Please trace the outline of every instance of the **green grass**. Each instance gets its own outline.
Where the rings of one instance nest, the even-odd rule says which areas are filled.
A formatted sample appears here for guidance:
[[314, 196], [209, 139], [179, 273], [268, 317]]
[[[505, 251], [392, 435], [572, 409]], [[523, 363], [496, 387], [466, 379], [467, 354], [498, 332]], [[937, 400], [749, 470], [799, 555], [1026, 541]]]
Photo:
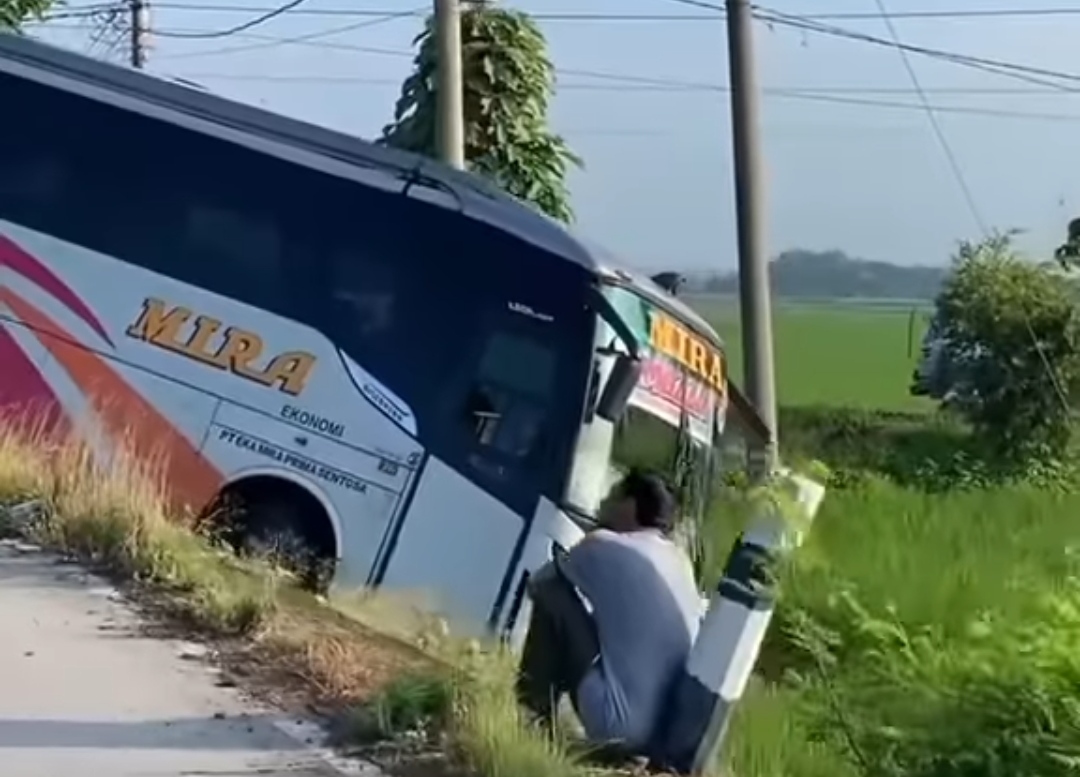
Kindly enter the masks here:
[[1080, 494], [1054, 495], [1031, 488], [1001, 488], [941, 494], [921, 493], [875, 480], [862, 489], [834, 492], [824, 504], [809, 553], [818, 555], [818, 563], [807, 563], [790, 595], [791, 603], [812, 605], [835, 593], [838, 579], [859, 592], [860, 602], [878, 612], [891, 608], [905, 624], [939, 624], [947, 633], [985, 610], [1016, 618], [1030, 611], [1029, 587], [1034, 583], [1049, 590], [1060, 582], [1070, 568], [1063, 548], [1078, 535], [1076, 519], [1080, 514]]
[[[788, 406], [821, 405], [855, 408], [925, 411], [929, 406], [927, 401], [909, 396], [908, 387], [927, 322], [924, 310], [907, 307], [863, 305], [781, 304], [774, 309], [774, 334], [778, 392], [780, 403]], [[733, 377], [738, 383], [742, 375], [742, 347], [736, 306], [728, 302], [699, 298], [693, 301], [697, 309], [718, 331], [725, 340]]]
[[[1080, 488], [1061, 492], [1022, 484], [977, 486], [982, 480], [962, 477], [972, 449], [962, 429], [935, 416], [929, 403], [906, 395], [914, 357], [908, 353], [909, 310], [870, 306], [780, 305], [774, 313], [779, 396], [782, 404], [780, 440], [788, 458], [819, 457], [843, 476], [831, 487], [808, 543], [784, 574], [780, 605], [762, 657], [760, 677], [749, 688], [729, 738], [724, 760], [737, 777], [815, 777], [822, 775], [893, 777], [960, 777], [1002, 774], [1071, 775], [1080, 746], [1080, 716], [1076, 703], [1080, 677], [1080, 593], [1074, 548], [1080, 539]], [[741, 368], [737, 316], [733, 306], [697, 300], [696, 305], [726, 337], [736, 380]], [[719, 509], [713, 529], [723, 547], [730, 543], [731, 516]], [[912, 340], [917, 351], [922, 321]]]
[[[400, 727], [438, 716], [429, 747], [446, 753], [438, 757], [447, 770], [423, 772], [431, 775], [473, 773], [485, 777], [586, 777], [576, 758], [525, 723], [513, 700], [513, 665], [504, 651], [450, 639], [440, 619], [412, 612], [408, 600], [373, 594], [327, 602], [298, 589], [284, 573], [261, 560], [243, 560], [213, 545], [166, 505], [156, 473], [139, 461], [121, 459], [108, 471], [99, 467], [86, 447], [77, 443], [58, 447], [34, 434], [35, 424], [0, 425], [0, 508], [32, 499], [41, 505], [40, 515], [27, 526], [14, 527], [0, 509], [0, 532], [22, 534], [46, 546], [72, 554], [118, 578], [137, 583], [155, 611], [207, 634], [248, 640], [242, 659], [245, 677], [280, 683], [285, 676], [294, 678], [313, 708], [355, 713], [345, 735], [371, 734], [372, 725], [360, 726], [359, 720], [374, 715], [377, 733], [398, 735]], [[394, 756], [397, 767], [419, 774], [415, 739]]]
[[[1080, 489], [1062, 492], [1020, 485], [977, 488], [957, 464], [966, 449], [962, 430], [935, 417], [929, 404], [909, 398], [908, 311], [869, 306], [783, 305], [776, 311], [782, 444], [789, 459], [820, 457], [837, 473], [807, 545], [784, 570], [779, 607], [758, 670], [738, 710], [723, 757], [727, 777], [1067, 777], [1080, 761], [1080, 582], [1073, 548], [1080, 537]], [[266, 565], [244, 564], [210, 547], [167, 513], [149, 476], [136, 465], [102, 474], [79, 448], [54, 458], [20, 431], [0, 429], [0, 502], [43, 498], [48, 518], [37, 534], [52, 544], [147, 582], [172, 600], [178, 614], [214, 631], [246, 635], [277, 667], [308, 682], [321, 702], [357, 709], [352, 735], [385, 737], [431, 729], [453, 766], [477, 777], [598, 777], [605, 773], [523, 724], [512, 693], [513, 658], [444, 639], [439, 624], [387, 616], [404, 608], [392, 601], [364, 597], [327, 606], [289, 587]], [[708, 526], [714, 578], [734, 536], [739, 500], [719, 503]], [[716, 305], [704, 311], [730, 340], [732, 366], [739, 367], [737, 325], [732, 309]]]

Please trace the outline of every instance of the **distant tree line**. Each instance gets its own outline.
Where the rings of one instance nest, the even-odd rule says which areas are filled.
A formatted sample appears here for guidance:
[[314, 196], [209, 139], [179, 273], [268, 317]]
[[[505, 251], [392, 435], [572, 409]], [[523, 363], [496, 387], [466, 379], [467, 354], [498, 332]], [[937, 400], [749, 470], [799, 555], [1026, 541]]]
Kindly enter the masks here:
[[[784, 252], [771, 263], [770, 273], [773, 292], [777, 297], [799, 299], [846, 298], [932, 300], [940, 292], [948, 267], [905, 266], [851, 257], [839, 250], [817, 252], [797, 249]], [[689, 292], [720, 294], [738, 294], [738, 280], [736, 272], [721, 274], [689, 276], [686, 288]]]

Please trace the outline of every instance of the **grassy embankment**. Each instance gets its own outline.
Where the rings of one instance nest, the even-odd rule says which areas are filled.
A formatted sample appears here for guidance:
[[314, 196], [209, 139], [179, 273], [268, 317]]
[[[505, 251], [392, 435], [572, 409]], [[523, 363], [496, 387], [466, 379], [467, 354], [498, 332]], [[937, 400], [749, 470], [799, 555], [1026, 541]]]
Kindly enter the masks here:
[[[521, 724], [511, 691], [512, 663], [499, 650], [448, 638], [442, 623], [421, 613], [410, 599], [358, 594], [324, 602], [296, 589], [285, 575], [264, 563], [241, 561], [195, 534], [183, 517], [168, 513], [152, 473], [137, 462], [121, 462], [110, 472], [101, 472], [78, 446], [49, 450], [34, 433], [10, 426], [0, 431], [0, 506], [40, 499], [43, 514], [28, 526], [0, 525], [0, 533], [16, 531], [48, 547], [74, 555], [113, 577], [134, 584], [135, 599], [170, 624], [215, 640], [228, 667], [257, 690], [273, 686], [274, 695], [327, 714], [342, 745], [358, 747], [393, 771], [430, 775], [478, 774], [493, 777], [533, 777], [582, 774], [573, 758]], [[375, 747], [378, 741], [401, 737], [396, 747]]]
[[[972, 775], [1062, 775], [1075, 773], [1080, 755], [1080, 593], [1074, 549], [1080, 536], [1080, 492], [1070, 484], [1001, 484], [982, 477], [964, 432], [936, 416], [930, 404], [905, 394], [914, 360], [908, 357], [909, 310], [794, 305], [778, 310], [776, 326], [782, 445], [790, 455], [819, 457], [834, 469], [833, 483], [807, 546], [785, 572], [783, 597], [759, 674], [733, 731], [728, 752], [732, 773], [744, 777], [844, 777], [958, 777]], [[737, 344], [732, 310], [704, 308], [704, 312]]]
[[[1073, 695], [1080, 679], [1080, 601], [1072, 552], [1080, 496], [1067, 490], [985, 484], [956, 458], [964, 437], [906, 394], [908, 312], [814, 307], [776, 312], [783, 443], [789, 454], [824, 459], [837, 475], [809, 543], [784, 573], [782, 603], [757, 677], [742, 706], [725, 755], [726, 771], [739, 777], [925, 777], [1074, 774], [1080, 755], [1080, 708]], [[494, 777], [576, 777], [597, 771], [523, 727], [512, 703], [507, 657], [441, 638], [424, 619], [399, 624], [400, 614], [377, 598], [326, 605], [303, 596], [263, 565], [241, 564], [207, 546], [164, 512], [152, 479], [136, 470], [105, 476], [74, 450], [48, 464], [33, 441], [10, 431], [0, 438], [0, 497], [9, 501], [32, 496], [46, 499], [49, 519], [36, 530], [46, 541], [149, 583], [177, 616], [218, 634], [243, 634], [249, 655], [287, 672], [328, 709], [349, 711], [345, 733], [355, 739], [408, 737], [410, 764], [421, 758], [429, 769]], [[717, 504], [710, 524], [717, 558], [723, 558], [735, 529], [730, 505]], [[706, 310], [729, 333], [730, 311]], [[402, 747], [382, 751], [400, 759]]]

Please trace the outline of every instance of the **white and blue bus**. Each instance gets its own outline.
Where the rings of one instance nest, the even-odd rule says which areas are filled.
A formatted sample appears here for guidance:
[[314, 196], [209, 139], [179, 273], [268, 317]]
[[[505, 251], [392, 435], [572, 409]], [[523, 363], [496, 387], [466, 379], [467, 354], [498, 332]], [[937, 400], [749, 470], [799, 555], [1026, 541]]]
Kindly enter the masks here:
[[103, 457], [122, 447], [161, 466], [171, 500], [198, 512], [225, 499], [242, 506], [241, 539], [257, 543], [285, 536], [333, 566], [334, 584], [431, 591], [456, 622], [508, 632], [520, 619], [527, 572], [579, 539], [613, 474], [622, 428], [650, 418], [667, 436], [690, 435], [703, 463], [721, 428], [731, 397], [722, 341], [703, 319], [648, 278], [616, 268], [602, 253], [481, 179], [414, 156], [227, 100], [185, 85], [91, 59], [21, 37], [0, 35], [0, 103], [5, 107], [0, 145], [0, 414], [10, 421], [31, 415], [48, 434], [76, 435]]

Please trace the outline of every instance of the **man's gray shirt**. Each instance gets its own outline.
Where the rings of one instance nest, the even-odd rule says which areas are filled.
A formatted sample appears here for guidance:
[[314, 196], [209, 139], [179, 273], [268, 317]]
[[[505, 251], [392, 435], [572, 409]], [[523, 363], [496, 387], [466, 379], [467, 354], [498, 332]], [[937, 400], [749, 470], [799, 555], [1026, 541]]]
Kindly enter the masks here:
[[653, 529], [621, 534], [602, 529], [588, 534], [558, 566], [591, 604], [598, 631], [601, 650], [601, 661], [589, 671], [577, 691], [578, 711], [590, 740], [619, 740], [631, 746], [645, 746], [652, 735], [675, 677], [684, 665], [699, 628], [703, 605], [688, 557], [678, 546]]

